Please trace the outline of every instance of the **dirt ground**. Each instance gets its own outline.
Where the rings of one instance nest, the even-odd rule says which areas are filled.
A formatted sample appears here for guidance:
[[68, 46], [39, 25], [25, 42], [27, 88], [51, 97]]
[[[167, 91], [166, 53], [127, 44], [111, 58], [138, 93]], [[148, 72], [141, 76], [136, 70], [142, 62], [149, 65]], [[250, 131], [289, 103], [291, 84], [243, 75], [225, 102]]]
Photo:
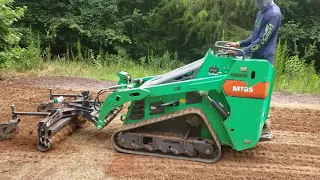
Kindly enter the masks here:
[[[254, 148], [243, 152], [237, 152], [229, 148], [223, 148], [223, 154], [221, 160], [214, 164], [208, 164], [152, 157], [124, 154], [116, 152], [109, 141], [112, 134], [121, 124], [120, 120], [115, 120], [106, 128], [98, 131], [91, 123], [76, 132], [60, 143], [52, 150], [46, 153], [39, 152], [36, 148], [36, 128], [38, 117], [23, 117], [21, 124], [22, 132], [10, 140], [0, 141], [0, 179], [135, 179], [320, 179], [320, 95], [293, 95], [281, 93], [274, 93], [272, 101], [271, 114], [271, 124], [274, 134], [274, 140], [270, 142], [260, 143]], [[15, 104], [18, 111], [35, 111], [40, 102], [48, 100], [48, 88], [52, 86], [54, 93], [78, 93], [82, 90], [88, 89], [92, 91], [97, 91], [106, 86], [114, 85], [114, 83], [81, 78], [59, 77], [47, 77], [43, 78], [24, 78], [16, 80], [0, 81], [0, 122], [7, 122], [10, 118], [10, 105]]]

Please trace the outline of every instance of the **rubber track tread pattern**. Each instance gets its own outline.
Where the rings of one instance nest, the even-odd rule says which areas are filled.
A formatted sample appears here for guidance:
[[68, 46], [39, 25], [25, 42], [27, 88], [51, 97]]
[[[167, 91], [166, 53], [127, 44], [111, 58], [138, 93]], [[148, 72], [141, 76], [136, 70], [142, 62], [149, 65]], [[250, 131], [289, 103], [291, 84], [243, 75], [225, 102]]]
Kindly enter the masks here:
[[[154, 118], [137, 123], [132, 124], [124, 125], [112, 135], [111, 140], [114, 147], [114, 148], [120, 152], [128, 153], [130, 154], [147, 155], [159, 157], [166, 157], [176, 159], [202, 162], [207, 163], [214, 163], [220, 159], [221, 155], [221, 145], [218, 139], [216, 134], [208, 120], [208, 119], [202, 110], [197, 108], [189, 108], [182, 110], [162, 116]], [[171, 155], [167, 155], [156, 153], [152, 153], [137, 151], [125, 149], [120, 147], [117, 143], [117, 135], [122, 132], [133, 129], [160, 122], [170, 119], [186, 115], [187, 114], [198, 114], [203, 120], [206, 124], [210, 132], [215, 143], [214, 145], [218, 150], [217, 155], [211, 159], [193, 158], [184, 157]]]

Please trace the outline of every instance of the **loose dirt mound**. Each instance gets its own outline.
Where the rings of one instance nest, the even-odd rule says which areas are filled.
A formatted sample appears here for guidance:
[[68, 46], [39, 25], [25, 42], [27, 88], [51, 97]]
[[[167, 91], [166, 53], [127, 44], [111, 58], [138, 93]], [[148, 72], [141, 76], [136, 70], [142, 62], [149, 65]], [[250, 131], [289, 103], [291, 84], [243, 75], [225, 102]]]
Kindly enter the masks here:
[[[120, 154], [113, 149], [110, 140], [112, 133], [121, 125], [119, 121], [112, 122], [109, 127], [101, 131], [97, 129], [90, 124], [84, 128], [79, 130], [56, 146], [52, 151], [45, 153], [36, 150], [36, 129], [37, 117], [23, 117], [21, 122], [22, 132], [14, 138], [8, 141], [0, 141], [0, 179], [80, 179], [205, 179], [320, 179], [320, 119], [319, 96], [301, 96], [301, 97], [286, 95], [282, 98], [281, 94], [277, 93], [273, 98], [271, 112], [271, 125], [274, 131], [274, 141], [260, 144], [253, 149], [241, 152], [237, 152], [229, 148], [223, 148], [222, 160], [215, 164], [207, 164], [136, 155]], [[40, 102], [48, 100], [48, 87], [53, 87], [54, 93], [77, 93], [85, 89], [98, 90], [106, 86], [112, 85], [115, 83], [78, 78], [56, 77], [47, 77], [43, 79], [39, 78], [22, 79], [15, 81], [0, 82], [0, 122], [5, 122], [10, 119], [10, 105], [15, 104], [18, 111], [35, 111]], [[302, 105], [308, 101], [312, 105]]]

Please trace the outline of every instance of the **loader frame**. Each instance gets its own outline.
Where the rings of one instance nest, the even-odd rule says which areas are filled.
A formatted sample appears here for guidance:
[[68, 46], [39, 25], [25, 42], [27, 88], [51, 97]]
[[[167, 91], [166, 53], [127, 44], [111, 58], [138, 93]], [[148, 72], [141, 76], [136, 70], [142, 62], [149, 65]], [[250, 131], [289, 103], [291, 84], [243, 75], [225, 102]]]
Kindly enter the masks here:
[[[80, 126], [79, 119], [89, 121], [95, 125], [98, 129], [102, 129], [118, 116], [125, 103], [131, 102], [127, 113], [120, 116], [123, 126], [113, 134], [111, 138], [113, 145], [118, 151], [136, 154], [160, 156], [204, 162], [215, 162], [221, 157], [221, 146], [226, 145], [240, 151], [252, 148], [259, 142], [262, 128], [268, 117], [274, 77], [274, 67], [266, 60], [250, 59], [245, 57], [245, 53], [239, 49], [223, 46], [226, 42], [220, 41], [215, 44], [215, 49], [209, 49], [203, 58], [175, 70], [162, 75], [145, 77], [133, 79], [128, 72], [118, 72], [119, 80], [118, 85], [102, 89], [94, 99], [87, 90], [78, 95], [72, 94], [53, 94], [50, 88], [49, 102], [40, 104], [36, 112], [17, 112], [15, 106], [12, 104], [12, 119], [7, 123], [0, 124], [0, 137], [6, 139], [17, 130], [21, 115], [44, 116], [46, 117], [38, 122], [38, 149], [44, 152], [50, 150], [53, 146], [54, 135], [58, 133], [67, 126], [72, 129]], [[176, 133], [175, 136], [160, 136], [156, 134], [149, 134], [145, 132], [146, 129], [159, 130], [159, 128], [166, 129], [174, 121], [180, 121], [186, 128], [175, 127], [170, 133]], [[239, 51], [243, 56], [235, 57], [226, 53], [226, 50]], [[61, 102], [55, 97], [65, 98], [64, 97], [74, 98], [75, 99]], [[110, 93], [104, 101], [100, 102], [100, 96], [105, 93]], [[176, 136], [182, 132], [182, 136]]]

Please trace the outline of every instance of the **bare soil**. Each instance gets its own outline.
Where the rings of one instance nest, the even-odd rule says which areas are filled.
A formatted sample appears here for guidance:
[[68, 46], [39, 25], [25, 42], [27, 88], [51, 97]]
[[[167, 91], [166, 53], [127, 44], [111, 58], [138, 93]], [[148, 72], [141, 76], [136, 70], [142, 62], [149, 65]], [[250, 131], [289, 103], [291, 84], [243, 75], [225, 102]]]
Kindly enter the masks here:
[[[111, 145], [110, 138], [113, 132], [122, 125], [118, 119], [112, 122], [108, 127], [102, 130], [97, 130], [93, 125], [88, 124], [83, 128], [78, 130], [57, 145], [50, 152], [42, 153], [36, 149], [36, 127], [39, 117], [22, 117], [20, 125], [23, 130], [12, 139], [0, 141], [0, 179], [319, 179], [320, 175], [320, 95], [293, 95], [281, 93], [274, 93], [270, 110], [271, 124], [274, 134], [274, 140], [270, 142], [260, 143], [254, 148], [240, 153], [224, 146], [221, 160], [214, 164], [208, 164], [144, 156], [124, 154], [116, 152]], [[12, 80], [0, 81], [0, 122], [7, 122], [10, 118], [10, 105], [15, 104], [18, 111], [35, 111], [39, 104], [48, 100], [48, 88], [51, 87], [55, 93], [77, 93], [87, 89], [95, 92], [106, 86], [114, 85], [116, 83], [82, 78], [60, 77], [45, 77], [41, 78], [25, 78]]]

